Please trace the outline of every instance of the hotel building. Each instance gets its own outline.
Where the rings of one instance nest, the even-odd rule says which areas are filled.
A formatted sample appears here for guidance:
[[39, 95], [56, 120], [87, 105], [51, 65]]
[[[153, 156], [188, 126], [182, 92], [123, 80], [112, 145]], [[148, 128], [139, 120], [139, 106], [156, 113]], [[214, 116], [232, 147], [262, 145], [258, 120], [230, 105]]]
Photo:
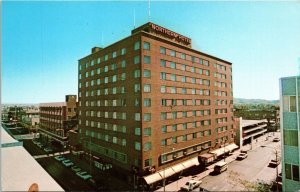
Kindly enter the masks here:
[[66, 146], [68, 142], [67, 132], [72, 129], [75, 128], [78, 122], [77, 117], [77, 100], [76, 102], [77, 96], [75, 95], [66, 95], [66, 101], [64, 102], [45, 103], [41, 103], [39, 108], [40, 112], [40, 122], [39, 133], [44, 137], [50, 140], [59, 142], [64, 146]]
[[300, 80], [300, 76], [297, 77], [286, 77], [280, 79], [280, 101], [281, 107], [280, 114], [281, 122], [280, 124], [282, 136], [282, 152], [281, 156], [282, 162], [282, 184], [283, 182], [282, 191], [300, 191], [299, 165], [300, 153], [299, 139], [300, 121], [299, 115], [300, 107], [299, 102]]
[[[178, 169], [183, 169], [198, 164], [198, 156], [234, 142], [233, 116], [232, 75], [232, 67], [230, 62], [192, 49], [191, 39], [172, 31], [152, 23], [147, 23], [131, 31], [131, 35], [105, 48], [94, 47], [90, 54], [80, 59], [78, 64], [79, 86], [79, 136], [82, 141], [87, 152], [91, 149], [93, 155], [100, 157], [126, 173], [133, 172], [138, 175], [145, 176], [185, 162], [186, 166]], [[151, 184], [159, 179], [146, 179], [147, 184]]]

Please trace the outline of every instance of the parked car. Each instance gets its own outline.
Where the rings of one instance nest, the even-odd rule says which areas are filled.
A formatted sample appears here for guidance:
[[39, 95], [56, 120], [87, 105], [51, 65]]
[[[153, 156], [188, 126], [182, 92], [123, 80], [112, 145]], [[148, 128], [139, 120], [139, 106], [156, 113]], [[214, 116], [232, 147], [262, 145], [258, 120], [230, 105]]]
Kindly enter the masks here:
[[65, 160], [65, 157], [64, 157], [60, 155], [53, 158], [57, 159], [55, 160], [61, 161]]
[[44, 151], [48, 153], [53, 152], [53, 149], [49, 147], [45, 148], [44, 147]]
[[64, 166], [69, 167], [74, 165], [74, 164], [71, 160], [67, 159], [65, 160], [62, 161], [62, 162]]
[[238, 160], [242, 160], [248, 157], [248, 154], [246, 153], [240, 153], [236, 159]]
[[270, 167], [275, 167], [279, 165], [280, 163], [280, 159], [276, 159], [278, 160], [274, 159], [276, 160], [272, 159], [269, 164]]
[[88, 172], [84, 171], [82, 172], [78, 172], [75, 174], [84, 180], [86, 180], [92, 178], [92, 176], [87, 173]]
[[273, 140], [273, 142], [279, 142], [281, 140], [277, 137], [276, 136]]
[[37, 146], [42, 149], [43, 148], [43, 144], [39, 143], [37, 143]]
[[215, 164], [214, 168], [214, 172], [216, 173], [220, 173], [219, 174], [227, 170], [228, 166], [226, 162], [220, 162], [216, 164]]
[[72, 168], [71, 169], [75, 172], [77, 172], [82, 171], [80, 170], [82, 169], [77, 166], [72, 166]]
[[202, 182], [200, 179], [200, 181], [196, 180], [191, 180], [187, 182], [186, 182], [184, 186], [181, 187], [181, 190], [184, 191], [192, 191], [197, 188], [199, 187]]

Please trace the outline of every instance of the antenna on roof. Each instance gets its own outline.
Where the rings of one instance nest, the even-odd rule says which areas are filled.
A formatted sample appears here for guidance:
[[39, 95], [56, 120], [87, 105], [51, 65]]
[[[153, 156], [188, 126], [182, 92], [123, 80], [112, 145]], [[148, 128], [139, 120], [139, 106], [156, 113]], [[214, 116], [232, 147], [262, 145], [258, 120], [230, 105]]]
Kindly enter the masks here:
[[150, 0], [148, 0], [148, 20], [150, 23]]
[[135, 30], [135, 9], [134, 7], [133, 20], [134, 28]]

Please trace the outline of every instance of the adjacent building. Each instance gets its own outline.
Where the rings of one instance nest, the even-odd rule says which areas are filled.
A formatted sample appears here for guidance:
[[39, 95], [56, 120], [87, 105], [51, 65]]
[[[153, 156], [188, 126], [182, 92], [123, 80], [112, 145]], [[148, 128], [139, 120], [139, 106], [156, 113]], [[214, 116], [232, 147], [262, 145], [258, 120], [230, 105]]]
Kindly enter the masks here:
[[280, 112], [281, 123], [280, 124], [282, 135], [282, 155], [282, 171], [283, 191], [300, 191], [299, 165], [300, 153], [299, 139], [300, 121], [299, 117], [300, 105], [299, 97], [300, 85], [300, 77], [298, 76], [296, 77], [286, 77], [280, 79], [280, 108], [282, 109]]
[[77, 95], [66, 95], [65, 102], [45, 103], [41, 103], [39, 108], [40, 112], [40, 124], [39, 131], [42, 137], [46, 138], [49, 141], [55, 141], [60, 143], [64, 146], [66, 146], [68, 142], [68, 136], [67, 132], [76, 127], [78, 122], [77, 117]]
[[[132, 174], [144, 176], [184, 162], [187, 166], [176, 166], [180, 169], [198, 164], [195, 160], [200, 154], [204, 154], [234, 142], [233, 119], [232, 72], [232, 63], [193, 49], [191, 39], [153, 23], [147, 23], [131, 31], [131, 35], [104, 48], [94, 47], [90, 54], [80, 59], [78, 65], [79, 127], [78, 125], [79, 138], [87, 152], [91, 150], [93, 155], [112, 163], [114, 167], [128, 175], [132, 178]], [[150, 185], [156, 179], [146, 182]], [[133, 180], [137, 179], [133, 175]]]

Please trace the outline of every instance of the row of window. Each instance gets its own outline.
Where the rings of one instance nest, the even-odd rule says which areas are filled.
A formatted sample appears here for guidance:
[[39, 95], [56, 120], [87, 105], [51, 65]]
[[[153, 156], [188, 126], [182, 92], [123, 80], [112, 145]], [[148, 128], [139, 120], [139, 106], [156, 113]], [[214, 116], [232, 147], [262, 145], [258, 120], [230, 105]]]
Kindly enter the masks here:
[[198, 138], [206, 136], [210, 136], [211, 134], [211, 130], [204, 130], [206, 131], [201, 131], [193, 133], [183, 135], [179, 136], [175, 136], [170, 138], [162, 139], [161, 141], [161, 145], [163, 146], [179, 143], [186, 141], [192, 140]]
[[224, 137], [217, 138], [215, 141], [216, 144], [225, 144], [228, 140], [228, 136], [222, 136]]
[[173, 159], [179, 158], [183, 156], [198, 152], [203, 151], [201, 150], [207, 149], [211, 147], [211, 141], [207, 141], [207, 142], [202, 143], [192, 146], [186, 147], [188, 148], [181, 149], [177, 151], [173, 151], [166, 154], [163, 154], [161, 157], [161, 163], [166, 163], [164, 162], [175, 160]]
[[[121, 86], [119, 87], [114, 87], [102, 89], [94, 90], [89, 90], [91, 91], [87, 90], [85, 92], [85, 97], [90, 97], [103, 95], [107, 95], [122, 94], [126, 93], [125, 86]], [[79, 91], [79, 97], [82, 97], [82, 91]]]
[[214, 64], [214, 68], [219, 69], [217, 70], [222, 70], [226, 71], [226, 66], [215, 63]]
[[199, 116], [197, 117], [208, 115], [210, 115], [210, 110], [194, 110], [192, 111], [183, 111], [167, 112], [161, 112], [161, 120], [175, 119], [182, 118], [195, 117]]
[[186, 88], [184, 87], [168, 86], [162, 85], [160, 91], [162, 93], [180, 94], [190, 94], [197, 95], [195, 94], [202, 95], [210, 95], [210, 91], [205, 89]]
[[[85, 125], [90, 127], [95, 128], [95, 127], [101, 129], [117, 132], [124, 133], [126, 133], [127, 129], [126, 131], [126, 127], [125, 125], [121, 125], [108, 123], [92, 121], [86, 120], [85, 123], [86, 121]], [[80, 121], [79, 124], [81, 124], [81, 120], [78, 121]]]
[[214, 92], [214, 96], [227, 96], [227, 92], [225, 91], [221, 91], [215, 90]]
[[185, 64], [175, 63], [174, 61], [170, 61], [162, 59], [160, 61], [160, 66], [166, 68], [177, 69], [177, 70], [190, 72], [198, 74], [203, 75], [209, 76], [210, 74], [210, 70], [200, 68], [191, 66]]
[[160, 53], [166, 55], [170, 55], [168, 56], [180, 58], [185, 60], [190, 61], [194, 63], [197, 63], [201, 65], [209, 66], [209, 62], [208, 60], [204, 60], [204, 59], [193, 56], [183, 53], [177, 52], [175, 50], [164, 48], [166, 47], [160, 47]]
[[93, 151], [114, 159], [122, 163], [126, 164], [127, 162], [127, 155], [123, 153], [119, 152], [109, 148], [106, 148], [97, 144], [95, 144], [87, 140], [85, 142], [85, 146], [87, 149], [91, 149]]
[[227, 122], [227, 117], [222, 117], [224, 118], [217, 118], [215, 119], [215, 123], [220, 124], [218, 123], [223, 123]]
[[[90, 106], [92, 107], [97, 106], [97, 107], [104, 106], [110, 106], [108, 107], [115, 106], [126, 106], [126, 99], [115, 99], [113, 100], [105, 100], [89, 101], [85, 101], [85, 105], [83, 105], [87, 107]], [[81, 111], [79, 111], [80, 116], [81, 115]]]
[[[115, 119], [126, 120], [126, 112], [116, 112], [98, 111], [97, 114], [97, 117], [100, 117], [108, 119]], [[96, 117], [96, 113], [93, 111], [86, 111], [86, 116]], [[88, 126], [87, 124], [86, 126]]]
[[96, 133], [93, 131], [86, 130], [86, 134], [87, 138], [89, 136], [93, 138], [94, 138], [107, 142], [109, 142], [123, 146], [126, 146], [126, 139], [122, 138], [119, 138], [115, 136], [107, 135], [109, 134]]
[[[148, 142], [144, 143], [143, 151], [144, 149], [144, 151], [148, 151], [151, 150], [152, 146], [152, 143], [151, 142]], [[139, 142], [135, 142], [135, 150], [140, 151], [141, 149], [141, 143]]]
[[215, 129], [216, 133], [220, 133], [224, 132], [228, 130], [228, 127], [226, 126], [221, 126], [223, 127], [219, 127]]
[[210, 84], [210, 80], [199, 78], [192, 77], [180, 75], [173, 74], [169, 73], [161, 72], [160, 74], [160, 78], [161, 80], [165, 80], [177, 82], [189, 83], [196, 84], [205, 85], [209, 86]]
[[[144, 136], [151, 136], [152, 135], [152, 131], [151, 127], [148, 127], [143, 129]], [[141, 134], [141, 128], [137, 127], [136, 129], [135, 127], [135, 135], [136, 135], [140, 136]]]

